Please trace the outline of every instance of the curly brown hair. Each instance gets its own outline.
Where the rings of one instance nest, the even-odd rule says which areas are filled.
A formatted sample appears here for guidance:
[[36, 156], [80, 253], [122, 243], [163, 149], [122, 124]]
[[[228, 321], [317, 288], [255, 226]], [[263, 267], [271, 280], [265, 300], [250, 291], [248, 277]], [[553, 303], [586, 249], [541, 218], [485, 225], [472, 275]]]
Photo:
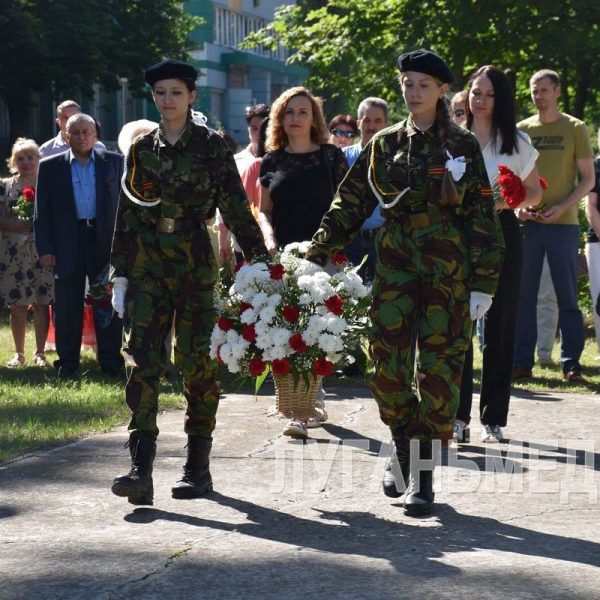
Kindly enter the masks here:
[[283, 123], [284, 114], [288, 103], [293, 97], [300, 96], [305, 96], [311, 102], [313, 117], [313, 123], [311, 127], [311, 140], [316, 144], [320, 145], [328, 143], [329, 133], [324, 115], [322, 99], [313, 95], [310, 91], [300, 85], [289, 89], [285, 91], [273, 102], [270, 113], [270, 119], [267, 131], [267, 138], [265, 146], [267, 151], [279, 150], [285, 148], [289, 142], [288, 137], [284, 130]]

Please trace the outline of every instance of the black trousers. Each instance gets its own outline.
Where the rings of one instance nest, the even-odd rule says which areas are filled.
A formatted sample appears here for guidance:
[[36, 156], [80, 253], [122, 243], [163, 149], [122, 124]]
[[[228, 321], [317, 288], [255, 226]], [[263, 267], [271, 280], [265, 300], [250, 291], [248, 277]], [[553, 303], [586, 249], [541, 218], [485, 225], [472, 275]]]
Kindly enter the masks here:
[[[96, 227], [80, 222], [78, 228], [78, 249], [75, 268], [71, 276], [67, 278], [55, 278], [55, 291], [54, 318], [57, 359], [53, 365], [64, 372], [76, 372], [79, 368], [82, 331], [85, 287], [86, 275], [92, 283], [99, 274], [96, 257]], [[115, 314], [107, 328], [101, 328], [95, 316], [95, 324], [99, 363], [102, 370], [112, 372], [123, 368], [124, 361], [120, 351], [122, 343], [122, 321]]]
[[[521, 228], [512, 210], [503, 210], [499, 216], [505, 241], [505, 253], [497, 290], [491, 307], [485, 317], [483, 360], [479, 411], [482, 424], [505, 426], [507, 422], [510, 394], [515, 334], [523, 256]], [[460, 394], [460, 403], [456, 418], [469, 424], [472, 404], [473, 386], [473, 344], [471, 343], [465, 357]]]

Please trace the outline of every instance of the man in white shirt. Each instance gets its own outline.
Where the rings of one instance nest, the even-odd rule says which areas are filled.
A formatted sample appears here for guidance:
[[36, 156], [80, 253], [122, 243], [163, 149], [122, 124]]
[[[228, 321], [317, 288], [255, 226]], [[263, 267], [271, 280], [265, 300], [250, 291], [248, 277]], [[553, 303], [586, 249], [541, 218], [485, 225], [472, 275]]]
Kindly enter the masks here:
[[[51, 156], [62, 153], [69, 149], [69, 145], [66, 139], [66, 125], [69, 118], [73, 115], [81, 112], [81, 106], [72, 100], [65, 100], [57, 106], [57, 116], [55, 121], [59, 128], [57, 136], [43, 143], [40, 147], [40, 154], [41, 158], [45, 158]], [[97, 150], [106, 150], [105, 145], [98, 140], [93, 147]]]

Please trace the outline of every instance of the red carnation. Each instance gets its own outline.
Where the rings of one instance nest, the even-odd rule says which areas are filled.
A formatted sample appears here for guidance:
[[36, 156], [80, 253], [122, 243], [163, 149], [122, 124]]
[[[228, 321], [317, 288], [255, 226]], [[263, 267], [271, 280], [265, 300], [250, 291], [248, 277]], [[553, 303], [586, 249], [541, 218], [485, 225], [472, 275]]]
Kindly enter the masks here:
[[547, 180], [543, 177], [540, 176], [539, 178], [539, 182], [542, 189], [544, 190], [548, 189], [548, 184]]
[[338, 253], [331, 256], [330, 260], [333, 265], [343, 265], [347, 263], [348, 259], [346, 255], [342, 253]]
[[325, 376], [332, 375], [334, 368], [334, 364], [328, 360], [324, 357], [320, 357], [315, 361], [314, 366], [314, 370], [317, 375]]
[[223, 331], [229, 331], [232, 327], [234, 323], [232, 320], [227, 318], [223, 316], [220, 316], [218, 320], [218, 327]]
[[517, 176], [510, 168], [505, 165], [499, 165], [498, 168], [499, 172], [498, 179], [498, 183], [501, 195], [509, 208], [516, 208], [526, 199], [527, 191], [520, 177]]
[[282, 310], [282, 313], [285, 320], [291, 323], [294, 323], [298, 321], [300, 314], [300, 310], [296, 307], [289, 305], [285, 305]]
[[280, 280], [282, 279], [285, 272], [285, 267], [281, 264], [274, 264], [269, 267], [270, 277], [271, 279], [276, 280]]
[[287, 359], [274, 359], [271, 363], [271, 367], [274, 375], [281, 376], [286, 375], [290, 370], [290, 364]]
[[252, 309], [252, 305], [250, 303], [242, 302], [241, 302], [239, 306], [239, 312], [240, 316], [244, 311], [251, 309]]
[[244, 260], [240, 260], [242, 261], [237, 262], [234, 267], [234, 272], [237, 273], [241, 268], [247, 264], [248, 263]]
[[338, 295], [334, 295], [329, 298], [325, 301], [325, 305], [329, 311], [336, 315], [342, 314], [343, 310], [343, 299]]
[[307, 347], [306, 343], [303, 339], [300, 333], [296, 333], [290, 337], [289, 342], [292, 349], [298, 353], [302, 353], [306, 351]]
[[243, 339], [249, 342], [255, 342], [257, 337], [254, 324], [244, 324], [242, 328], [242, 335]]
[[31, 186], [25, 186], [22, 191], [21, 195], [22, 195], [23, 199], [29, 202], [33, 202], [35, 199], [35, 188]]
[[249, 371], [251, 375], [257, 377], [262, 375], [266, 367], [264, 361], [260, 357], [256, 356], [249, 361], [248, 365]]

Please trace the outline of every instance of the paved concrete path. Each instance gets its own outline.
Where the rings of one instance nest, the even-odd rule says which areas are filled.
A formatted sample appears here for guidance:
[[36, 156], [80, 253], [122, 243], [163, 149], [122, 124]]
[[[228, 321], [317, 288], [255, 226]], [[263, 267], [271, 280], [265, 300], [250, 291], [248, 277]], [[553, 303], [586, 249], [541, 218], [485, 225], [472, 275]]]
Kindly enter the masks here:
[[283, 421], [273, 414], [273, 398], [231, 394], [222, 399], [211, 466], [216, 492], [198, 500], [173, 500], [169, 488], [179, 478], [184, 455], [183, 410], [160, 415], [161, 432], [155, 466], [155, 506], [137, 509], [109, 492], [111, 478], [128, 471], [125, 427], [50, 451], [18, 459], [0, 469], [0, 599], [243, 598], [278, 599], [443, 598], [590, 599], [600, 597], [599, 421], [600, 397], [592, 395], [523, 394], [512, 401], [506, 445], [485, 445], [478, 442], [478, 426], [469, 445], [453, 446], [436, 472], [436, 510], [431, 517], [416, 519], [405, 516], [399, 502], [384, 497], [379, 486], [389, 435], [365, 389], [330, 388], [326, 402], [330, 417], [326, 426], [311, 431], [311, 442], [304, 444], [281, 437]]

